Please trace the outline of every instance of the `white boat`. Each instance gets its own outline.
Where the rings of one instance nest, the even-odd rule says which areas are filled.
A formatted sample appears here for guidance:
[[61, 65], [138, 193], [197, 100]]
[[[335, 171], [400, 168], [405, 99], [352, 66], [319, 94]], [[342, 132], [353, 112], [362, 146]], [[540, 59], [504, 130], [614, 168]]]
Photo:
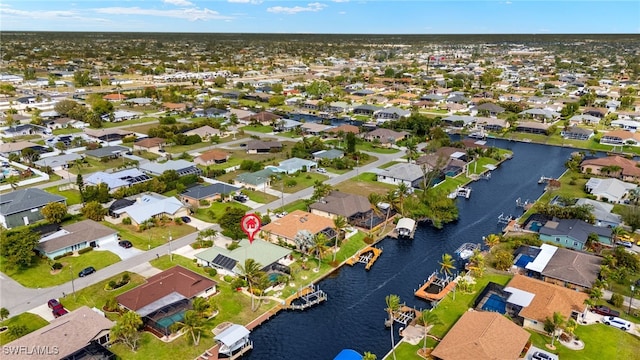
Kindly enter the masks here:
[[455, 191], [449, 194], [448, 196], [451, 200], [457, 197], [463, 197], [469, 200], [472, 189], [468, 187], [458, 187]]

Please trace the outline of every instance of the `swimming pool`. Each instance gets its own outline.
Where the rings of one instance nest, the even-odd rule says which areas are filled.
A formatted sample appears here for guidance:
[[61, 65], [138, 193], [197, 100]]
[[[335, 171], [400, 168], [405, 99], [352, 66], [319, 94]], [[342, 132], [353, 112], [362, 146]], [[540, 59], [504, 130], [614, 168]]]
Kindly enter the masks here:
[[173, 315], [172, 315], [164, 317], [156, 321], [156, 324], [162, 328], [167, 329], [173, 324], [177, 322], [180, 322], [184, 320], [184, 315], [185, 311], [183, 310]]
[[499, 312], [501, 314], [505, 314], [506, 312], [506, 302], [503, 298], [496, 294], [491, 294], [482, 307], [482, 310], [495, 312]]

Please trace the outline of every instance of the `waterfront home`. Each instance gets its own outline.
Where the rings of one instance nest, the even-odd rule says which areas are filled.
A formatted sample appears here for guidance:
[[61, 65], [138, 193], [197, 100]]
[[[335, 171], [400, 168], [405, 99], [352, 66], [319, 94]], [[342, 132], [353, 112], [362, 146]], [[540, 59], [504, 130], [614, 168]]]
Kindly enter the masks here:
[[373, 116], [375, 112], [382, 109], [382, 107], [376, 106], [375, 105], [363, 104], [364, 105], [359, 105], [354, 107], [353, 110], [353, 114], [358, 115]]
[[300, 127], [304, 123], [295, 120], [289, 119], [281, 119], [276, 122], [276, 123], [274, 127], [274, 131], [292, 131]]
[[631, 189], [635, 189], [637, 185], [621, 181], [617, 179], [592, 178], [584, 185], [587, 192], [595, 196], [597, 200], [601, 200], [606, 202], [621, 203]]
[[328, 241], [332, 239], [337, 235], [332, 219], [300, 210], [296, 210], [280, 218], [275, 218], [268, 224], [261, 228], [261, 237], [269, 241], [279, 244], [283, 242], [301, 249], [308, 249], [313, 246], [315, 237], [321, 233], [325, 235]]
[[209, 278], [177, 265], [146, 279], [146, 282], [116, 297], [117, 302], [121, 308], [135, 312], [142, 318], [144, 325], [166, 336], [171, 333], [171, 325], [183, 319], [183, 312], [192, 308], [192, 302], [196, 297], [207, 298], [215, 294], [217, 290], [217, 283]]
[[290, 273], [288, 266], [291, 262], [290, 257], [292, 250], [258, 238], [251, 243], [247, 239], [239, 240], [238, 247], [231, 250], [221, 247], [213, 247], [198, 253], [194, 255], [199, 265], [212, 267], [217, 269], [221, 274], [230, 275], [243, 275], [242, 271], [237, 265], [244, 266], [246, 259], [254, 259], [258, 264], [262, 265], [262, 270], [271, 273]]
[[0, 225], [7, 229], [24, 225], [28, 225], [43, 219], [44, 217], [41, 212], [42, 208], [50, 203], [59, 202], [66, 205], [66, 198], [62, 196], [53, 194], [37, 188], [28, 188], [26, 189], [16, 190], [2, 195], [0, 202]]
[[86, 185], [97, 186], [102, 183], [106, 184], [110, 192], [113, 192], [123, 187], [129, 187], [135, 184], [142, 183], [149, 181], [151, 177], [137, 169], [133, 168], [116, 172], [108, 173], [100, 171], [89, 175], [84, 178], [84, 184]]
[[263, 125], [270, 125], [275, 122], [276, 122], [283, 117], [267, 111], [263, 111], [256, 114], [250, 114], [243, 117], [239, 117], [239, 120], [248, 123], [257, 122]]
[[331, 126], [319, 123], [309, 122], [305, 123], [303, 123], [300, 127], [300, 128], [305, 135], [311, 135], [316, 136], [320, 135], [326, 131], [331, 128]]
[[201, 176], [203, 172], [195, 164], [185, 160], [179, 159], [181, 160], [170, 160], [163, 163], [153, 162], [144, 163], [139, 165], [139, 169], [146, 173], [154, 176], [158, 176], [162, 175], [166, 171], [172, 170], [176, 172], [180, 177], [187, 175], [196, 175]]
[[566, 319], [572, 318], [577, 320], [581, 315], [586, 313], [587, 309], [585, 302], [589, 297], [588, 294], [539, 280], [531, 278], [527, 276], [516, 274], [503, 289], [508, 296], [506, 300], [507, 313], [514, 314], [513, 319], [522, 323], [524, 328], [540, 332], [545, 334], [544, 325], [546, 318], [553, 318], [554, 313], [559, 313]]
[[573, 115], [569, 120], [569, 125], [585, 124], [593, 126], [598, 125], [600, 122], [601, 118], [592, 116], [590, 115]]
[[165, 216], [172, 217], [170, 218], [185, 216], [189, 214], [189, 210], [184, 204], [174, 197], [167, 197], [157, 194], [145, 194], [135, 200], [137, 201], [133, 205], [114, 211], [119, 217], [128, 217], [132, 220], [132, 224], [138, 226], [144, 222], [153, 218]]
[[638, 168], [638, 162], [619, 156], [615, 155], [601, 158], [596, 158], [584, 160], [580, 165], [581, 172], [589, 174], [593, 174], [610, 177], [619, 178], [625, 181], [636, 182], [640, 181], [640, 168]]
[[247, 154], [255, 154], [264, 153], [277, 152], [281, 151], [283, 146], [281, 142], [277, 141], [267, 141], [255, 140], [247, 143], [246, 150]]
[[486, 114], [490, 117], [495, 117], [500, 114], [504, 112], [505, 110], [504, 108], [494, 103], [490, 102], [486, 102], [482, 104], [481, 104], [476, 107], [471, 109], [471, 114], [473, 115], [477, 115], [473, 113], [476, 113], [482, 115]]
[[69, 359], [116, 359], [115, 355], [106, 347], [110, 345], [110, 338], [111, 328], [116, 324], [105, 317], [104, 313], [95, 308], [91, 309], [85, 305], [79, 308], [53, 320], [47, 325], [4, 345], [3, 349], [13, 349], [17, 351], [3, 351], [3, 360], [23, 360], [27, 358], [34, 360]]
[[133, 150], [142, 150], [152, 152], [157, 152], [161, 149], [167, 144], [166, 140], [162, 138], [155, 137], [153, 138], [146, 138], [135, 141], [133, 145]]
[[583, 140], [587, 140], [594, 136], [594, 130], [590, 129], [581, 128], [575, 125], [574, 125], [562, 130], [561, 135], [564, 139]]
[[600, 140], [600, 144], [619, 146], [618, 145], [640, 146], [640, 133], [633, 132], [626, 130], [613, 130], [606, 133], [604, 133]]
[[379, 128], [364, 134], [363, 138], [367, 141], [373, 142], [377, 141], [381, 144], [386, 146], [390, 146], [394, 144], [399, 141], [406, 139], [410, 134], [404, 131], [398, 132], [389, 129]]
[[397, 163], [387, 168], [376, 171], [377, 181], [394, 185], [398, 185], [402, 183], [409, 187], [419, 188], [422, 182], [424, 175], [421, 166], [409, 163]]
[[69, 252], [76, 252], [88, 247], [96, 248], [102, 244], [110, 241], [115, 242], [118, 238], [118, 232], [93, 220], [86, 220], [64, 226], [59, 230], [41, 238], [35, 249], [43, 256], [45, 256], [52, 260]]
[[526, 352], [530, 336], [528, 332], [512, 322], [501, 314], [495, 312], [475, 311], [471, 310], [464, 313], [431, 352], [431, 356], [440, 360], [458, 360], [463, 359], [486, 360], [504, 359], [515, 360], [520, 359], [522, 354]]
[[596, 226], [607, 227], [613, 228], [619, 225], [623, 222], [620, 215], [613, 213], [614, 204], [604, 202], [590, 199], [586, 198], [581, 198], [576, 201], [576, 206], [588, 205], [592, 207], [591, 213], [594, 217]]
[[179, 195], [179, 199], [184, 203], [188, 204], [193, 208], [198, 208], [202, 202], [206, 202], [210, 203], [224, 198], [240, 190], [240, 188], [223, 182], [215, 182], [217, 183], [206, 185], [197, 185], [187, 189]]
[[[333, 219], [339, 216], [345, 217], [350, 224], [363, 227], [370, 227], [369, 222], [374, 214], [371, 205], [366, 197], [359, 195], [351, 194], [333, 190], [328, 195], [309, 205], [310, 212], [315, 214]], [[375, 220], [373, 226], [377, 225]]]
[[535, 134], [541, 134], [546, 135], [548, 130], [552, 125], [551, 123], [542, 123], [534, 121], [518, 121], [515, 130], [517, 132], [521, 132]]
[[384, 108], [375, 112], [373, 117], [379, 121], [379, 122], [383, 121], [392, 120], [397, 120], [401, 118], [405, 118], [411, 115], [410, 111], [394, 107], [390, 107], [388, 108]]
[[193, 163], [205, 166], [219, 164], [227, 162], [230, 156], [230, 154], [224, 151], [217, 149], [212, 149], [201, 154], [193, 159]]
[[576, 219], [555, 219], [546, 222], [539, 230], [540, 240], [560, 245], [571, 249], [582, 250], [586, 250], [586, 244], [590, 234], [596, 234], [599, 242], [607, 245], [611, 245], [611, 228], [599, 227], [590, 224], [582, 220]]

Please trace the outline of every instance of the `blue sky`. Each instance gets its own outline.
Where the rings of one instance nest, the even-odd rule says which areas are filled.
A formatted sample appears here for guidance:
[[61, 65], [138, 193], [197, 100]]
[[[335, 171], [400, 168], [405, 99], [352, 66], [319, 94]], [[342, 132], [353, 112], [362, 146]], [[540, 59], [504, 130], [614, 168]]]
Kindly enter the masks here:
[[44, 1], [22, 0], [3, 0], [0, 4], [0, 30], [75, 31], [170, 32], [315, 33], [432, 34], [523, 33], [640, 33], [640, 0], [614, 1], [578, 1], [516, 0], [494, 1], [485, 0], [467, 1], [445, 0], [436, 1], [428, 0], [399, 1], [391, 0], [365, 1], [353, 0], [295, 1], [259, 0], [108, 0]]

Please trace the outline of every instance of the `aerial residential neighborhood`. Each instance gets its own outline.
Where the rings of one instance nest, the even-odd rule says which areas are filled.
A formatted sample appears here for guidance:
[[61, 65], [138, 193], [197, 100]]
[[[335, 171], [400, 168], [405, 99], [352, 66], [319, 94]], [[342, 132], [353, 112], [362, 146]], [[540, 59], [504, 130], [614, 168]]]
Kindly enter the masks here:
[[226, 34], [215, 39], [206, 34], [3, 31], [0, 85], [0, 342], [6, 359], [368, 359], [637, 359], [640, 346], [640, 145], [640, 39], [635, 35], [539, 35], [533, 40], [524, 35], [443, 36]]

